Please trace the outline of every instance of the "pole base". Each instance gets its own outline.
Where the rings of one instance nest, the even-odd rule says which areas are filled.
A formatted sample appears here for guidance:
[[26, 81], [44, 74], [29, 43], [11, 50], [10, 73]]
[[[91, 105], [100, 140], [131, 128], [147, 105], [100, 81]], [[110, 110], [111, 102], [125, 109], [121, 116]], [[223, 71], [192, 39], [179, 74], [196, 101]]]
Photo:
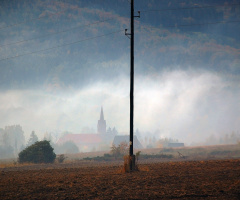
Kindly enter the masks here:
[[136, 155], [133, 155], [129, 156], [129, 163], [130, 171], [134, 171], [136, 169], [135, 156]]

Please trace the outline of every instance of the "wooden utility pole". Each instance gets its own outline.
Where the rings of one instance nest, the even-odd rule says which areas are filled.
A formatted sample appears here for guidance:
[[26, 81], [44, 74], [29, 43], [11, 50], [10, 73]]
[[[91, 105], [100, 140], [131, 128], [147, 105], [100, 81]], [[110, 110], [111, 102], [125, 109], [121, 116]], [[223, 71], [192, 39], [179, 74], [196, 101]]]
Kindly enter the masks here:
[[131, 0], [131, 33], [127, 33], [127, 29], [125, 29], [125, 35], [130, 36], [130, 146], [129, 151], [130, 161], [129, 166], [130, 164], [130, 170], [134, 170], [135, 166], [135, 157], [133, 154], [133, 144], [134, 126], [134, 17], [140, 17], [140, 11], [138, 11], [139, 15], [138, 16], [134, 16], [134, 0]]

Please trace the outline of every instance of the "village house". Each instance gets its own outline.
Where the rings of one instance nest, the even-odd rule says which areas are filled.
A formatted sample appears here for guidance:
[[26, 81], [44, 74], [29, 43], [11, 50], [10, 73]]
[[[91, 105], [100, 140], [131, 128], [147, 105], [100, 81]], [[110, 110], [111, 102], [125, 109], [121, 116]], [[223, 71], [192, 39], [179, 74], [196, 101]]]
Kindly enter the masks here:
[[[104, 151], [109, 150], [112, 145], [113, 144], [117, 146], [122, 142], [130, 143], [129, 142], [129, 136], [127, 135], [117, 135], [118, 133], [115, 128], [111, 129], [110, 127], [107, 131], [106, 126], [106, 121], [104, 118], [103, 108], [101, 108], [100, 117], [97, 124], [97, 133], [79, 134], [67, 134], [61, 137], [57, 142], [59, 145], [69, 141], [73, 142], [78, 148], [80, 152], [100, 151]], [[138, 149], [144, 148], [138, 140], [136, 136], [134, 136], [134, 147]]]
[[106, 129], [106, 121], [104, 118], [103, 108], [101, 108], [100, 117], [98, 121], [97, 128], [97, 133], [79, 134], [67, 134], [60, 138], [57, 142], [57, 144], [62, 144], [66, 142], [70, 141], [76, 144], [76, 145], [79, 149], [80, 153], [81, 152], [98, 151], [109, 150], [113, 140], [117, 132], [115, 128], [114, 127], [112, 131], [109, 127], [108, 132]]

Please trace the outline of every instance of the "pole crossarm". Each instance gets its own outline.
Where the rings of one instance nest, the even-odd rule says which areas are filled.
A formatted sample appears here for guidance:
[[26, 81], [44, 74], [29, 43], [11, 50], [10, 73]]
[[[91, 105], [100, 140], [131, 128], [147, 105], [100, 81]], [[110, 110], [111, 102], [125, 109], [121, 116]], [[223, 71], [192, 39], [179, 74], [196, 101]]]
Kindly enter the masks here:
[[138, 15], [133, 17], [137, 18], [140, 18], [140, 11], [138, 11]]
[[127, 30], [129, 29], [125, 29], [125, 34], [130, 40], [131, 38], [132, 37], [128, 37], [132, 35], [131, 33], [127, 33]]
[[[130, 39], [131, 39], [132, 33], [127, 33], [128, 29], [125, 29], [125, 35]], [[138, 11], [138, 15], [132, 17], [136, 18], [140, 18], [140, 11]]]

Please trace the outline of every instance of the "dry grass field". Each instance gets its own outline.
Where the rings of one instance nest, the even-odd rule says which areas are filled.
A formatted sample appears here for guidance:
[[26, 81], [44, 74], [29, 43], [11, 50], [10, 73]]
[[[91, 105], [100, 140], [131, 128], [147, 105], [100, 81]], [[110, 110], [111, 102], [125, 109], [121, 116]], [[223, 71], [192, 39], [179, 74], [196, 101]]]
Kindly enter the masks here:
[[[225, 145], [200, 146], [190, 147], [168, 148], [156, 148], [144, 149], [140, 149], [141, 153], [142, 154], [146, 154], [150, 155], [157, 154], [164, 154], [168, 155], [170, 154], [174, 156], [174, 158], [178, 158], [178, 152], [182, 153], [184, 156], [189, 157], [186, 159], [191, 160], [213, 159], [232, 158], [240, 158], [240, 142], [239, 144]], [[101, 152], [83, 152], [75, 154], [73, 154], [65, 155], [68, 157], [68, 161], [80, 160], [87, 157], [91, 157], [102, 156], [107, 153], [109, 153], [109, 151], [105, 151]], [[137, 149], [134, 151], [135, 155], [137, 151], [140, 151]]]
[[0, 175], [0, 199], [232, 199], [240, 199], [240, 159], [225, 159], [221, 160], [187, 161], [151, 162], [147, 164], [139, 164], [140, 171], [136, 171], [131, 173], [121, 173], [121, 162], [82, 162], [58, 164], [49, 164], [16, 166], [1, 168]]

